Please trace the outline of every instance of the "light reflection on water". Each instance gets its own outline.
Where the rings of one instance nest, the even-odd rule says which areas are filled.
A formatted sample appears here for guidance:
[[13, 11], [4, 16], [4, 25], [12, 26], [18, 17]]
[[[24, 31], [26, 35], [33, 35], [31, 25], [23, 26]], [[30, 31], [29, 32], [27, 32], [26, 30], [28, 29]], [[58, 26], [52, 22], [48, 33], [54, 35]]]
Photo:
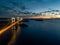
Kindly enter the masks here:
[[12, 36], [9, 42], [8, 41], [8, 45], [15, 45], [16, 39], [20, 33], [21, 30], [19, 24], [17, 28], [18, 29], [14, 29], [14, 27], [10, 30], [12, 30]]
[[[58, 20], [59, 19], [55, 20], [47, 20], [41, 21], [29, 20], [29, 22], [22, 22], [28, 25], [28, 27], [22, 28], [21, 26], [21, 29], [19, 25], [17, 30], [12, 30], [12, 34], [13, 32], [11, 39], [8, 44], [10, 45], [14, 44], [15, 45], [60, 45], [60, 19]], [[12, 40], [12, 44], [11, 42]], [[15, 41], [16, 41], [16, 42], [15, 43]]]

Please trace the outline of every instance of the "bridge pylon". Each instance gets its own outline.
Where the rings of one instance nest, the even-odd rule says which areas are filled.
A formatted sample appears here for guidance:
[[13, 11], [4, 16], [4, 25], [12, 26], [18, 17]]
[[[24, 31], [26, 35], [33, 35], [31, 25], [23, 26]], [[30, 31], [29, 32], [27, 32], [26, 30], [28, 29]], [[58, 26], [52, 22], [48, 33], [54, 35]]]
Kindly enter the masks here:
[[[11, 23], [15, 23], [16, 22], [16, 18], [14, 17], [11, 18]], [[12, 30], [15, 30], [16, 29], [14, 25], [12, 28]]]

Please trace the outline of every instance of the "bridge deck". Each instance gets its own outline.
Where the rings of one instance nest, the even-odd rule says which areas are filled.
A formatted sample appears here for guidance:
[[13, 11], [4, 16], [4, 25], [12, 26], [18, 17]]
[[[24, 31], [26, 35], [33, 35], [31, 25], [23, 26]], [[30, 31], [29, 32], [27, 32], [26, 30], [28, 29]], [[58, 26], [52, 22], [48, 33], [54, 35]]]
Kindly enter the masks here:
[[0, 35], [1, 35], [6, 31], [11, 28], [15, 25], [21, 21], [22, 21], [22, 19], [17, 21], [16, 22], [11, 24], [5, 28], [1, 29], [0, 31]]

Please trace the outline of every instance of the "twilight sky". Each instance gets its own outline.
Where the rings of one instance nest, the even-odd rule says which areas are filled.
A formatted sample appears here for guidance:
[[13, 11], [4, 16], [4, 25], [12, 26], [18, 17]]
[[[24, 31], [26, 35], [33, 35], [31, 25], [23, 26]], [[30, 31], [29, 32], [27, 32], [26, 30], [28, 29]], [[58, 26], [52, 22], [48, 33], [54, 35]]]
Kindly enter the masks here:
[[49, 10], [56, 9], [56, 10], [60, 10], [60, 0], [0, 0], [0, 15], [7, 14], [13, 14], [20, 13], [18, 12], [23, 10], [28, 11], [26, 10], [30, 11], [35, 12], [37, 13], [42, 12]]
[[60, 0], [24, 0], [26, 1], [23, 0], [22, 1], [28, 9], [29, 7], [30, 9], [30, 11], [37, 12], [48, 10], [52, 9], [56, 9], [60, 10]]

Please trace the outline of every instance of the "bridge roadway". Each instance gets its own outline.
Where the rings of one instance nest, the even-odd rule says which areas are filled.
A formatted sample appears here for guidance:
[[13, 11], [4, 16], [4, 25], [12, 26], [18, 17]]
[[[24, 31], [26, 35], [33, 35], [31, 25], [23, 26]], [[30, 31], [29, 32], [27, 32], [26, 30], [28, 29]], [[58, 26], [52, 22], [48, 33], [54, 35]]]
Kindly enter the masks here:
[[11, 28], [18, 23], [24, 19], [20, 19], [22, 20], [19, 20], [15, 22], [4, 28], [0, 30], [0, 35], [1, 35], [6, 31]]

